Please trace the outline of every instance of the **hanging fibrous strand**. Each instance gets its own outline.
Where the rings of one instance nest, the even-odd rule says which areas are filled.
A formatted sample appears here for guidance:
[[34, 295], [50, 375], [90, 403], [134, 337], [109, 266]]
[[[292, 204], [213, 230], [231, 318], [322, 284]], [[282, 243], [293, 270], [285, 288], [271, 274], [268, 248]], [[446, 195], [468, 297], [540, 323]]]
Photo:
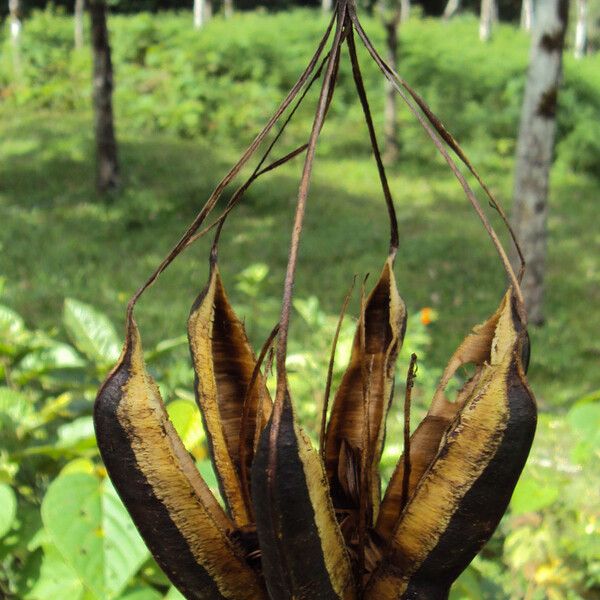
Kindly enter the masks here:
[[[452, 584], [493, 533], [505, 511], [532, 444], [536, 421], [536, 404], [525, 377], [530, 353], [520, 284], [524, 263], [515, 274], [499, 238], [453, 155], [468, 168], [507, 227], [506, 215], [458, 144], [417, 93], [382, 60], [362, 27], [353, 0], [340, 0], [309, 64], [267, 124], [212, 193], [186, 232], [134, 296], [127, 307], [125, 344], [122, 355], [98, 393], [93, 415], [99, 447], [108, 473], [150, 551], [175, 586], [189, 599], [274, 600], [372, 600], [447, 599]], [[379, 465], [386, 436], [386, 420], [393, 403], [396, 365], [407, 327], [407, 311], [397, 287], [394, 264], [402, 255], [395, 205], [381, 154], [355, 41], [355, 34], [449, 165], [493, 243], [510, 284], [496, 311], [460, 343], [443, 373], [426, 416], [411, 434], [410, 427], [411, 394], [416, 381], [416, 355], [410, 357], [404, 402], [403, 453], [382, 497]], [[318, 141], [335, 96], [338, 74], [346, 50], [380, 183], [390, 231], [389, 246], [378, 277], [368, 291], [365, 277], [350, 357], [336, 390], [332, 389], [336, 345], [351, 292], [346, 295], [334, 337], [325, 389], [318, 449], [299, 425], [286, 367], [294, 285]], [[294, 217], [279, 320], [257, 356], [227, 294], [218, 259], [221, 232], [255, 181], [302, 155], [304, 159]], [[220, 500], [206, 485], [170, 422], [157, 387], [145, 367], [141, 339], [134, 317], [136, 302], [182, 252], [214, 230], [207, 281], [190, 310], [188, 333], [196, 397], [220, 491]], [[320, 86], [313, 122], [305, 143], [273, 159], [287, 127], [317, 81]], [[218, 217], [206, 225], [222, 194], [263, 146], [267, 145], [247, 178], [237, 187]], [[276, 392], [271, 400], [263, 360], [276, 349]], [[450, 394], [448, 384], [458, 370], [472, 364], [473, 371], [456, 394]]]

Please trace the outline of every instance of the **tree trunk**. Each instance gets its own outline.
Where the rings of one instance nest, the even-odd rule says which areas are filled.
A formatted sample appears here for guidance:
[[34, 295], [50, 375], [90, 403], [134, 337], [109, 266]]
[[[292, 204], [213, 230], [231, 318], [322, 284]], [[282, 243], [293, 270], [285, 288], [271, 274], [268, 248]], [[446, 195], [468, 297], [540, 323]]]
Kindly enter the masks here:
[[210, 0], [194, 0], [193, 10], [194, 22], [194, 27], [197, 29], [201, 28], [202, 26], [212, 18], [212, 5]]
[[330, 12], [332, 9], [332, 0], [321, 0], [321, 7], [323, 12]]
[[21, 27], [21, 7], [20, 0], [9, 0], [8, 5], [9, 9], [10, 31], [12, 50], [12, 55], [14, 76], [19, 79], [21, 72], [20, 47]]
[[233, 0], [223, 0], [223, 6], [224, 14], [225, 18], [230, 18], [233, 16], [234, 8]]
[[[386, 78], [385, 86], [384, 127], [384, 146], [383, 159], [386, 164], [392, 164], [398, 159], [400, 150], [399, 146], [398, 131], [397, 106], [397, 95], [394, 88]], [[401, 15], [401, 11], [395, 14], [391, 19], [384, 22], [386, 41], [387, 54], [386, 58], [388, 64], [394, 71], [398, 71], [398, 28]]]
[[75, 48], [79, 49], [83, 48], [84, 42], [84, 25], [83, 21], [84, 17], [84, 0], [75, 0], [74, 9], [74, 40]]
[[89, 6], [93, 55], [93, 97], [95, 116], [97, 187], [100, 192], [104, 192], [116, 189], [119, 184], [119, 172], [117, 156], [117, 146], [115, 137], [112, 105], [113, 73], [106, 17], [106, 4], [104, 0], [90, 0]]
[[408, 21], [410, 16], [411, 3], [410, 0], [400, 0], [400, 23], [404, 23]]
[[548, 185], [555, 138], [557, 99], [562, 70], [562, 57], [568, 14], [568, 0], [539, 0], [537, 4], [536, 19], [517, 145], [512, 221], [517, 237], [521, 244], [527, 267], [523, 283], [523, 291], [531, 322], [537, 325], [544, 324], [544, 315], [542, 306], [546, 248], [548, 201]]
[[443, 15], [443, 20], [448, 20], [456, 14], [460, 8], [461, 0], [448, 0]]
[[526, 31], [531, 31], [533, 26], [533, 18], [534, 14], [533, 9], [533, 0], [522, 0], [521, 12], [520, 23], [520, 27]]
[[497, 18], [496, 0], [481, 0], [480, 17], [480, 23], [479, 32], [480, 40], [486, 42], [490, 40], [492, 31], [493, 24]]
[[574, 53], [575, 57], [578, 59], [582, 58], [585, 54], [587, 47], [587, 0], [578, 0], [577, 5], [577, 18], [575, 38]]

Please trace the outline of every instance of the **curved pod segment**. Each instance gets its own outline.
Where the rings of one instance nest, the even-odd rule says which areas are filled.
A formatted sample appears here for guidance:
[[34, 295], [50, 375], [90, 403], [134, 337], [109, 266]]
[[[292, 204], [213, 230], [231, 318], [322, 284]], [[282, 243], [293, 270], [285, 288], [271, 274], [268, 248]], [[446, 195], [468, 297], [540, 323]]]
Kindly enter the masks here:
[[266, 600], [267, 596], [258, 575], [247, 565], [242, 551], [227, 535], [235, 527], [212, 495], [167, 417], [158, 389], [145, 368], [140, 337], [135, 323], [129, 322], [127, 338], [121, 359], [100, 390], [94, 408], [94, 421], [99, 448], [110, 477], [138, 529], [158, 563], [177, 588], [189, 599], [200, 600]]

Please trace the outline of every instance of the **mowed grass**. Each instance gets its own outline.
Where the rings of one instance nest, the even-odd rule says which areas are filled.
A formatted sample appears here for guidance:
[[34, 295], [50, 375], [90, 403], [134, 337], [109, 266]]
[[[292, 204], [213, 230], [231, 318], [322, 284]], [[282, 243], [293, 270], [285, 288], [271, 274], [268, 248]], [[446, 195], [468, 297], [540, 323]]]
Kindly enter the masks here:
[[[110, 198], [100, 198], [94, 191], [93, 139], [91, 114], [0, 111], [0, 275], [5, 278], [3, 301], [22, 314], [31, 326], [59, 327], [63, 300], [67, 296], [91, 303], [121, 325], [127, 300], [178, 239], [219, 180], [236, 159], [239, 149], [160, 135], [130, 133], [126, 122], [118, 123], [123, 190]], [[428, 360], [440, 369], [462, 336], [495, 309], [506, 282], [493, 247], [448, 169], [437, 159], [413, 161], [407, 148], [403, 159], [389, 171], [399, 217], [401, 244], [396, 269], [400, 289], [411, 313], [429, 305], [437, 310], [440, 318], [430, 326], [434, 342]], [[558, 165], [552, 174], [545, 327], [531, 331], [533, 351], [530, 380], [543, 410], [565, 405], [600, 387], [600, 311], [600, 232], [598, 228], [598, 181], [573, 175]], [[296, 291], [298, 297], [316, 295], [327, 312], [336, 314], [354, 274], [377, 276], [386, 255], [388, 240], [387, 219], [375, 169], [366, 144], [344, 152], [344, 129], [336, 126], [323, 130], [325, 151], [317, 157], [301, 249]], [[220, 265], [234, 303], [237, 299], [234, 276], [252, 263], [265, 262], [270, 268], [264, 298], [280, 298], [301, 163], [297, 160], [257, 182], [228, 222], [221, 242]], [[137, 313], [147, 343], [184, 333], [189, 308], [206, 281], [209, 241], [208, 237], [179, 257], [141, 301]], [[512, 192], [512, 159], [481, 143], [472, 157], [499, 198], [506, 201]], [[253, 331], [257, 346], [267, 331]], [[292, 323], [292, 332], [303, 325], [297, 317]], [[489, 211], [500, 230], [500, 221]]]

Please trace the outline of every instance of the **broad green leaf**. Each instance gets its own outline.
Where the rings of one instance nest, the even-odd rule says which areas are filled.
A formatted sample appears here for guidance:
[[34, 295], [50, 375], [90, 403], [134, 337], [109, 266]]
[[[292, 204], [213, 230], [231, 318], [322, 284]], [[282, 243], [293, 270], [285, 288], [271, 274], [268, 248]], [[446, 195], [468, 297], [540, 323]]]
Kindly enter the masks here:
[[17, 512], [17, 500], [14, 492], [12, 488], [5, 484], [0, 484], [0, 538], [4, 537], [11, 529], [15, 520]]
[[87, 589], [99, 600], [110, 600], [119, 596], [147, 557], [148, 552], [110, 482], [85, 473], [73, 473], [59, 476], [50, 486], [42, 504], [42, 519], [52, 541], [64, 559], [74, 570]]
[[513, 515], [518, 515], [541, 510], [551, 505], [558, 499], [559, 491], [556, 486], [549, 486], [538, 482], [526, 472], [519, 481], [516, 487], [511, 500], [510, 507]]
[[94, 463], [90, 460], [86, 458], [78, 458], [71, 461], [64, 466], [60, 472], [61, 475], [64, 475], [76, 473], [80, 473], [93, 474], [95, 471], [95, 467]]
[[45, 547], [39, 577], [32, 589], [25, 596], [25, 600], [55, 600], [62, 598], [72, 600], [84, 600], [85, 596], [85, 588], [73, 568], [68, 565], [54, 546], [50, 545]]
[[103, 363], [111, 363], [116, 361], [120, 354], [121, 344], [110, 320], [104, 315], [88, 305], [73, 299], [66, 299], [64, 305], [63, 320], [68, 333], [77, 348], [93, 361]]
[[477, 577], [473, 569], [470, 567], [464, 571], [453, 585], [450, 594], [450, 600], [480, 600], [482, 597], [482, 591]]
[[63, 448], [76, 448], [84, 450], [95, 446], [95, 434], [92, 416], [85, 416], [73, 420], [60, 426], [57, 431], [58, 435], [58, 440], [57, 445]]
[[181, 439], [186, 449], [198, 459], [203, 459], [206, 455], [203, 445], [205, 438], [204, 431], [200, 414], [195, 404], [186, 400], [176, 400], [167, 405], [167, 411], [170, 419]]

